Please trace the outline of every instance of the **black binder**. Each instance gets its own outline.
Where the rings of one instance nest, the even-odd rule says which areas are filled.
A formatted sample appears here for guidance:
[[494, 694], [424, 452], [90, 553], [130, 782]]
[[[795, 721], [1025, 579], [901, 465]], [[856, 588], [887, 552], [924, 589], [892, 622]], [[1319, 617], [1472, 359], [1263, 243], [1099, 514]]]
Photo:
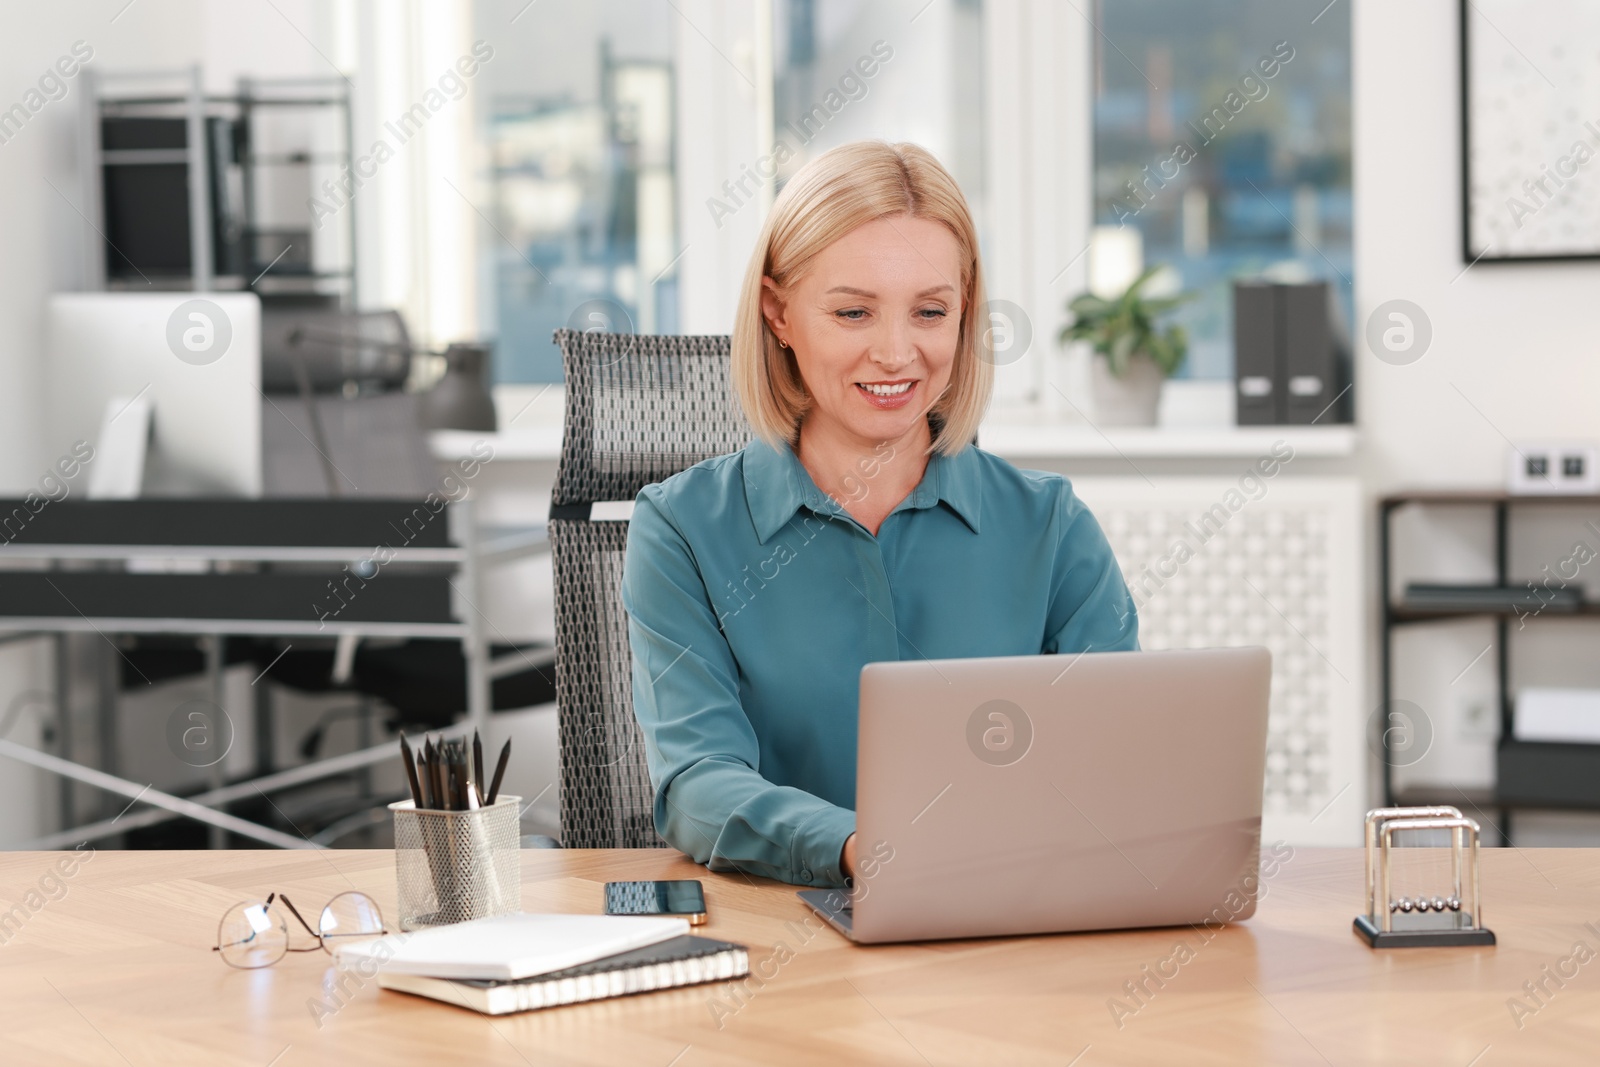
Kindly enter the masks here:
[[1351, 415], [1349, 344], [1327, 281], [1296, 283], [1241, 281], [1234, 287], [1235, 370], [1238, 425], [1349, 423]]
[[1282, 301], [1280, 287], [1270, 282], [1242, 281], [1234, 284], [1234, 320], [1236, 407], [1236, 423], [1240, 425], [1268, 425], [1281, 423], [1285, 420], [1282, 354]]
[[1336, 319], [1337, 310], [1328, 282], [1282, 285], [1285, 386], [1284, 421], [1289, 424], [1336, 423], [1348, 421], [1349, 395], [1344, 389], [1349, 380], [1344, 351]]

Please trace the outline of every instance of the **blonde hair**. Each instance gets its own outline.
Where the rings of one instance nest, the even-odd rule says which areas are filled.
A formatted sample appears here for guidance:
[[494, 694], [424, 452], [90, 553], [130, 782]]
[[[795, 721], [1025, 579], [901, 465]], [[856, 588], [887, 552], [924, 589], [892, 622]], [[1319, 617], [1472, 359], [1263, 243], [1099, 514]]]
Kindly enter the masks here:
[[962, 258], [962, 317], [949, 386], [928, 412], [934, 435], [931, 451], [953, 455], [974, 438], [993, 389], [993, 362], [977, 233], [964, 197], [952, 176], [928, 151], [914, 144], [861, 141], [836, 147], [806, 164], [784, 187], [764, 225], [746, 271], [731, 340], [731, 374], [735, 393], [755, 433], [770, 443], [796, 443], [801, 422], [812, 405], [791, 351], [781, 347], [762, 313], [763, 278], [771, 276], [782, 298], [803, 275], [821, 251], [861, 225], [886, 217], [907, 216], [941, 222], [956, 236]]

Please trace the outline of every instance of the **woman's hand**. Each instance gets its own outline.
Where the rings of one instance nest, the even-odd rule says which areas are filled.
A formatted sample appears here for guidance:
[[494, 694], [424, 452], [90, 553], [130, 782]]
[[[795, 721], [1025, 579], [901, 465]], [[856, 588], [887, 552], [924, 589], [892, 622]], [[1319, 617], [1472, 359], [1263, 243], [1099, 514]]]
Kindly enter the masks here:
[[843, 847], [841, 855], [841, 865], [844, 877], [848, 879], [853, 878], [856, 867], [856, 834], [852, 833], [847, 839]]

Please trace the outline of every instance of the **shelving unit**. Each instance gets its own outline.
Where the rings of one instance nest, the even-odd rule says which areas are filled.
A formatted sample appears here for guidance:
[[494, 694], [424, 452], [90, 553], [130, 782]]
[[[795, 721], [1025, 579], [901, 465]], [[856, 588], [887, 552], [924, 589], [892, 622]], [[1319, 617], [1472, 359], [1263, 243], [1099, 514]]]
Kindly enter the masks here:
[[[357, 277], [355, 200], [341, 206], [335, 232], [343, 246], [334, 257], [323, 253], [330, 231], [314, 227], [310, 215], [290, 226], [267, 221], [267, 191], [275, 185], [274, 173], [305, 171], [288, 192], [279, 187], [277, 200], [323, 196], [318, 176], [337, 177], [353, 160], [350, 85], [343, 78], [241, 79], [234, 94], [206, 94], [200, 67], [184, 69], [84, 74], [91, 105], [85, 108], [79, 144], [87, 165], [83, 168], [82, 209], [89, 221], [88, 256], [92, 288], [116, 287], [251, 290], [267, 297], [314, 298], [352, 305]], [[117, 247], [108, 214], [111, 178], [125, 179], [145, 171], [139, 196], [171, 197], [171, 192], [148, 184], [160, 182], [158, 167], [181, 170], [188, 227], [188, 250], [180, 266], [143, 264], [140, 250]], [[300, 112], [303, 144], [261, 146], [266, 116]], [[122, 133], [130, 124], [144, 120], [143, 131]], [[149, 141], [127, 148], [118, 138]]]
[[[1600, 507], [1600, 496], [1513, 496], [1499, 491], [1443, 491], [1394, 494], [1379, 503], [1379, 600], [1381, 607], [1380, 683], [1384, 709], [1393, 700], [1394, 638], [1397, 627], [1473, 618], [1494, 620], [1499, 714], [1496, 760], [1497, 778], [1493, 791], [1422, 787], [1395, 792], [1388, 731], [1382, 735], [1382, 777], [1385, 806], [1451, 804], [1497, 809], [1500, 844], [1510, 845], [1512, 812], [1521, 809], [1550, 808], [1600, 811], [1600, 744], [1519, 741], [1514, 735], [1513, 704], [1510, 688], [1510, 622], [1520, 615], [1515, 606], [1451, 608], [1413, 604], [1391, 596], [1393, 521], [1396, 511], [1413, 506], [1479, 507], [1493, 509], [1495, 537], [1495, 583], [1503, 588], [1513, 584], [1509, 560], [1511, 514], [1515, 505]], [[1600, 617], [1600, 603], [1584, 602], [1574, 607], [1541, 611], [1541, 620]]]
[[[354, 162], [350, 84], [342, 78], [311, 78], [305, 79], [239, 80], [240, 163], [243, 182], [244, 225], [241, 236], [246, 275], [251, 288], [267, 293], [319, 292], [332, 284], [348, 307], [353, 302], [356, 265], [355, 197], [342, 210], [347, 247], [344, 264], [332, 270], [318, 270], [312, 251], [315, 240], [312, 228], [285, 229], [262, 224], [261, 192], [270, 169], [305, 169], [308, 173], [307, 186], [313, 196], [323, 195], [312, 175], [320, 171], [335, 175]], [[258, 150], [254, 131], [261, 125], [260, 114], [267, 112], [283, 113], [294, 110], [326, 113], [337, 126], [338, 151], [296, 150], [286, 152]], [[294, 237], [306, 243], [304, 257], [285, 255], [278, 259], [280, 243], [288, 251]]]

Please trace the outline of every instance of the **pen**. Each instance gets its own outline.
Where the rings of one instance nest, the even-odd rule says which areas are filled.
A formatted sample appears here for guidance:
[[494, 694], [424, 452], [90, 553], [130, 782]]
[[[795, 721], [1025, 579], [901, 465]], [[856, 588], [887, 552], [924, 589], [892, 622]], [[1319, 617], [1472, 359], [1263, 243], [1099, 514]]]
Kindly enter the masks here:
[[509, 738], [503, 746], [485, 803], [492, 806], [497, 798], [504, 774], [506, 770], [511, 746]]
[[401, 750], [409, 787], [413, 798], [415, 809], [424, 806], [418, 776], [414, 762], [414, 756], [411, 748], [402, 730], [399, 735]]

